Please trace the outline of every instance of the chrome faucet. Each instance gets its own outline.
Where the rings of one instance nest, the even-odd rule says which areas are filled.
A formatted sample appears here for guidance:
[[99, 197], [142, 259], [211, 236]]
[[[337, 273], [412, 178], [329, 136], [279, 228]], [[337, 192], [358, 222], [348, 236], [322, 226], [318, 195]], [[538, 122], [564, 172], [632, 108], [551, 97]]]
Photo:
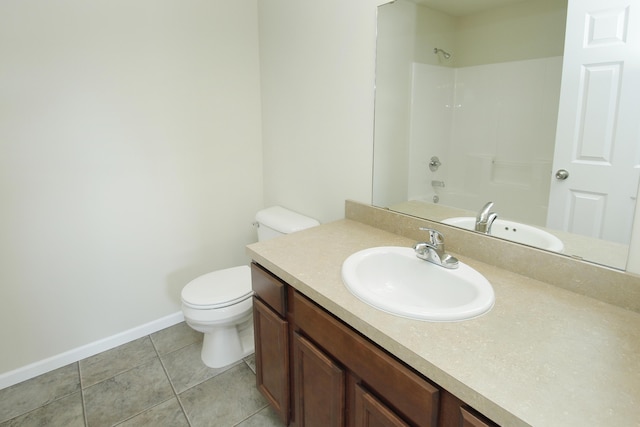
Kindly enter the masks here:
[[495, 202], [487, 202], [479, 212], [476, 217], [475, 227], [475, 231], [481, 232], [487, 234], [491, 234], [491, 228], [498, 215], [494, 212], [490, 212]]
[[444, 237], [441, 233], [434, 229], [424, 228], [420, 228], [420, 230], [427, 231], [429, 235], [429, 240], [426, 242], [420, 242], [415, 245], [414, 248], [417, 257], [424, 260], [443, 267], [445, 268], [452, 269], [458, 268], [459, 264], [458, 260], [454, 257], [445, 253]]

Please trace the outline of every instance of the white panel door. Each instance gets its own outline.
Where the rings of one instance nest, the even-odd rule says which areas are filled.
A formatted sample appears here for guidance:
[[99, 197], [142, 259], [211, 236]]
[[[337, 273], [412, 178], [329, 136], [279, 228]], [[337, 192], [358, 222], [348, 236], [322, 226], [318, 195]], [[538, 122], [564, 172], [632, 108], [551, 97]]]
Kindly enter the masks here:
[[563, 69], [553, 173], [563, 170], [569, 172], [566, 179], [552, 178], [547, 225], [552, 228], [622, 243], [629, 243], [640, 171], [640, 0], [569, 0]]

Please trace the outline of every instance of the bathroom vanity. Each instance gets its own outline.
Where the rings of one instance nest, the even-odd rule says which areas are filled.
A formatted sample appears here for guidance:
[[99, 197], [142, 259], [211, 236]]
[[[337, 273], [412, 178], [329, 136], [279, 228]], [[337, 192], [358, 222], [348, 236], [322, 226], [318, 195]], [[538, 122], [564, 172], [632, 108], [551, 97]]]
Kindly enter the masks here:
[[413, 425], [423, 427], [450, 426], [486, 427], [495, 425], [446, 391], [402, 363], [261, 266], [254, 263], [252, 267], [252, 279], [256, 293], [254, 300], [254, 316], [256, 336], [256, 371], [258, 388], [269, 401], [284, 423], [299, 426], [373, 426], [377, 425], [402, 426]]
[[[406, 237], [407, 230], [434, 224], [372, 208], [364, 216], [347, 214], [347, 218], [267, 242], [247, 246], [252, 259], [257, 385], [286, 424], [298, 426], [384, 425], [399, 426], [532, 426], [636, 425], [640, 419], [640, 313], [468, 257], [458, 251], [454, 254], [488, 278], [497, 294], [494, 309], [477, 318], [459, 322], [426, 322], [390, 315], [361, 302], [346, 289], [341, 279], [341, 264], [352, 253], [374, 246], [412, 246], [418, 237]], [[474, 237], [466, 232], [436, 225], [445, 235]], [[638, 278], [630, 277], [631, 285], [640, 287]], [[633, 288], [625, 299], [636, 298]], [[459, 247], [454, 237], [450, 250]], [[379, 216], [391, 216], [391, 224]], [[575, 266], [566, 267], [570, 276]], [[611, 271], [614, 280], [620, 274]]]

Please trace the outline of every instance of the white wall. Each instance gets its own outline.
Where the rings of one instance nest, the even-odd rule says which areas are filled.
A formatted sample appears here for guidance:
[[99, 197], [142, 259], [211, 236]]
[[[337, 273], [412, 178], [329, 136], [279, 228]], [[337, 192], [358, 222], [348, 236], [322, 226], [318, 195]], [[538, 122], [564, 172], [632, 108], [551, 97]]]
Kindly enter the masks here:
[[259, 4], [261, 76], [263, 125], [265, 204], [279, 204], [314, 217], [323, 222], [344, 217], [344, 199], [351, 199], [369, 203], [371, 198], [376, 7], [382, 1], [368, 0], [334, 0], [312, 1], [288, 0], [261, 0]]
[[567, 0], [538, 0], [517, 2], [474, 14], [460, 17], [456, 21], [456, 42], [452, 58], [456, 67], [464, 67], [476, 65], [525, 60], [558, 56], [562, 56], [564, 48], [564, 38], [567, 13]]
[[204, 272], [247, 262], [243, 246], [256, 238], [251, 224], [255, 211], [263, 206], [257, 10], [256, 0], [215, 1], [115, 0], [38, 2], [0, 1], [0, 317], [0, 374], [92, 342], [179, 311], [179, 291], [187, 281]]
[[[450, 53], [455, 52], [457, 48], [457, 18], [430, 8], [423, 6], [416, 7], [415, 24], [416, 29], [413, 61], [425, 64], [446, 66], [451, 67], [456, 64], [457, 55], [453, 55], [448, 59], [444, 58], [443, 54], [434, 52], [435, 48], [441, 49]], [[399, 5], [403, 2], [398, 2], [394, 5]]]

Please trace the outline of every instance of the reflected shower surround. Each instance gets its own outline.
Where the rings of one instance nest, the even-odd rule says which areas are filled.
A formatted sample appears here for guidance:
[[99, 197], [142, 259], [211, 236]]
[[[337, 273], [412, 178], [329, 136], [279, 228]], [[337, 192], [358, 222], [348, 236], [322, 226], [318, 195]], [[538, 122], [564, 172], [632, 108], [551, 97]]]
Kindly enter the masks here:
[[[433, 200], [434, 191], [442, 203], [476, 212], [489, 198], [502, 206], [501, 215], [535, 225], [544, 226], [546, 221], [549, 188], [554, 147], [562, 63], [561, 56], [539, 59], [457, 68], [414, 63], [412, 74], [408, 193], [409, 199]], [[436, 172], [424, 165], [433, 156], [438, 156], [442, 163]], [[446, 182], [446, 187], [433, 188], [431, 184], [434, 180]]]

